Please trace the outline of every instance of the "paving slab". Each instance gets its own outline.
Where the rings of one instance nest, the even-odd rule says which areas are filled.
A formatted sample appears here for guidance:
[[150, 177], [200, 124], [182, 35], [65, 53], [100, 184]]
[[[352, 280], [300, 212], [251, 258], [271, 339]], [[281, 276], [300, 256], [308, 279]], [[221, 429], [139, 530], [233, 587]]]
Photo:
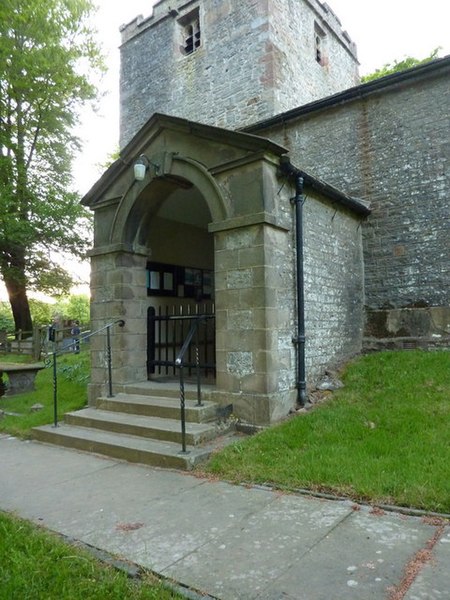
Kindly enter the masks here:
[[258, 600], [271, 600], [275, 598], [282, 598], [302, 600], [326, 600], [343, 598], [359, 600], [388, 599], [389, 592], [402, 578], [405, 564], [416, 551], [423, 547], [434, 534], [435, 527], [422, 523], [420, 519], [389, 513], [381, 515], [366, 508], [361, 508], [329, 533], [307, 554], [296, 561], [291, 561], [290, 567], [283, 576], [262, 593], [257, 596]]
[[271, 493], [275, 500], [250, 517], [243, 527], [232, 528], [217, 537], [194, 553], [190, 554], [173, 566], [163, 570], [163, 574], [183, 583], [205, 589], [219, 598], [256, 598], [269, 584], [282, 576], [293, 562], [299, 560], [306, 554], [352, 512], [350, 507], [341, 503], [334, 503], [287, 495], [279, 495]]
[[450, 527], [447, 526], [445, 532], [437, 542], [433, 549], [431, 558], [423, 567], [418, 574], [405, 596], [404, 600], [450, 600]]
[[141, 524], [139, 531], [124, 531], [111, 520], [108, 527], [99, 532], [84, 537], [85, 542], [106, 548], [111, 552], [122, 555], [146, 567], [159, 572], [201, 548], [211, 540], [216, 538], [228, 530], [244, 526], [245, 521], [254, 513], [273, 501], [273, 495], [255, 490], [250, 498], [247, 490], [218, 482], [209, 483], [190, 477], [199, 484], [192, 487], [180, 494], [174, 489], [166, 498], [126, 515], [121, 511], [120, 518]]
[[191, 474], [128, 463], [37, 442], [25, 442], [0, 434], [0, 510], [13, 511], [20, 516], [170, 578], [184, 585], [224, 600], [332, 600], [344, 598], [359, 600], [387, 600], [391, 591], [399, 586], [411, 561], [434, 541], [434, 547], [405, 590], [404, 600], [450, 600], [450, 526], [396, 513], [382, 513], [351, 503], [278, 493], [266, 488], [251, 488], [198, 478]]

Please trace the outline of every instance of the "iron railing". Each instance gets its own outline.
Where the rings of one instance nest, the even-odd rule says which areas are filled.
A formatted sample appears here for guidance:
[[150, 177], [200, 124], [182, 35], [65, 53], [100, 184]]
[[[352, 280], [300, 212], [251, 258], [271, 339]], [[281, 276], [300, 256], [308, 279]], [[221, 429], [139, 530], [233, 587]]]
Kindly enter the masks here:
[[187, 455], [186, 444], [186, 421], [185, 398], [185, 379], [184, 375], [185, 361], [185, 357], [191, 347], [192, 342], [195, 338], [194, 344], [195, 360], [195, 366], [197, 386], [197, 406], [202, 406], [201, 387], [201, 372], [199, 348], [199, 327], [201, 323], [206, 323], [208, 319], [213, 319], [215, 315], [199, 315], [188, 317], [171, 317], [174, 319], [185, 319], [189, 318], [192, 322], [189, 331], [175, 360], [175, 365], [179, 370], [180, 394], [180, 417], [181, 423], [182, 453]]
[[[197, 316], [206, 315], [210, 318], [214, 316], [214, 306], [211, 302], [192, 306], [160, 306], [156, 308], [150, 307], [148, 311], [147, 336], [147, 371], [149, 378], [156, 376], [169, 377], [178, 375], [175, 361], [188, 334], [191, 323]], [[200, 356], [201, 368], [205, 377], [215, 376], [215, 329], [207, 324], [199, 334], [197, 349]], [[190, 376], [196, 364], [193, 346], [189, 346], [184, 361], [186, 367]]]
[[45, 359], [44, 364], [48, 367], [52, 366], [53, 374], [53, 391], [54, 425], [55, 429], [58, 425], [58, 398], [57, 393], [58, 389], [57, 372], [57, 356], [64, 354], [71, 350], [77, 350], [81, 342], [85, 342], [93, 336], [98, 334], [106, 330], [106, 353], [108, 380], [108, 397], [113, 397], [112, 388], [112, 362], [111, 339], [110, 331], [113, 326], [117, 325], [122, 328], [125, 324], [125, 320], [118, 319], [92, 332], [82, 333], [73, 337], [73, 341], [65, 345], [63, 349], [58, 350], [55, 342], [53, 352], [48, 354], [47, 358]]

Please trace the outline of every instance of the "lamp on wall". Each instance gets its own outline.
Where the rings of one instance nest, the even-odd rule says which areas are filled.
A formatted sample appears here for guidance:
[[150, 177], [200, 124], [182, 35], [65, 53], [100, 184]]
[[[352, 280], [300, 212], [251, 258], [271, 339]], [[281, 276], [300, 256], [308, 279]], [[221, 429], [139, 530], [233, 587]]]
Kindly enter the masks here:
[[159, 165], [152, 162], [142, 153], [137, 160], [134, 165], [134, 174], [135, 180], [139, 181], [143, 181], [145, 177], [147, 171], [151, 165], [155, 168], [155, 172], [158, 173], [160, 168]]

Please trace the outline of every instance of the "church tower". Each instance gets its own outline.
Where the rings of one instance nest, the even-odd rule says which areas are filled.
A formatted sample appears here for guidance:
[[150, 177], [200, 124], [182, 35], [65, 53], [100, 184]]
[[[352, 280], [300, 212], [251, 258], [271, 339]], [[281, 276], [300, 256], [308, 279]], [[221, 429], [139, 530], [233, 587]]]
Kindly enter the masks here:
[[351, 87], [359, 82], [356, 48], [330, 7], [317, 0], [161, 0], [154, 7], [152, 15], [144, 19], [140, 16], [122, 28], [121, 63], [121, 148], [125, 145], [153, 114], [157, 112], [231, 129], [237, 129]]

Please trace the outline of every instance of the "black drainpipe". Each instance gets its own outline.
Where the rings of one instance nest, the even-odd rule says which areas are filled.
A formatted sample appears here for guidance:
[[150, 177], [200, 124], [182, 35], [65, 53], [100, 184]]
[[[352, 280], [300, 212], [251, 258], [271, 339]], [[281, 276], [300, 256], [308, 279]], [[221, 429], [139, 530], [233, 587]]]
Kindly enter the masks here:
[[296, 248], [296, 277], [297, 299], [297, 335], [292, 339], [297, 348], [297, 379], [296, 383], [297, 391], [297, 403], [301, 408], [307, 404], [306, 385], [305, 348], [305, 322], [304, 299], [304, 269], [303, 248], [304, 244], [303, 239], [303, 205], [304, 201], [303, 188], [304, 180], [302, 172], [291, 164], [288, 156], [281, 157], [280, 166], [281, 171], [284, 175], [295, 179], [295, 197], [290, 200], [295, 205], [295, 222], [296, 234], [295, 238]]

